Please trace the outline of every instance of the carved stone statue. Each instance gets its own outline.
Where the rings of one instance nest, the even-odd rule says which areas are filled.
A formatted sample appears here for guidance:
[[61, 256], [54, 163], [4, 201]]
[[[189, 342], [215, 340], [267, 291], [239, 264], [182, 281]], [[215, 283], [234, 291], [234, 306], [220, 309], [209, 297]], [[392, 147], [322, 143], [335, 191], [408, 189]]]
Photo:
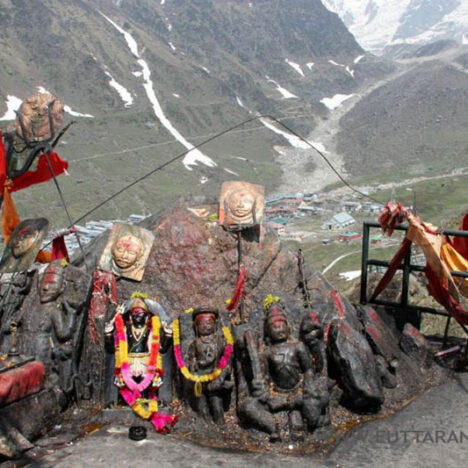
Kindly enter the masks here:
[[49, 385], [58, 385], [65, 390], [71, 390], [73, 379], [77, 377], [77, 371], [78, 359], [75, 353], [78, 346], [78, 334], [82, 320], [81, 312], [87, 301], [88, 276], [80, 270], [59, 260], [49, 264], [42, 274], [34, 280], [35, 286], [23, 303], [22, 307], [10, 317], [10, 325], [18, 326], [18, 335], [19, 351], [23, 357], [30, 357], [43, 362], [46, 368]]
[[[128, 359], [131, 375], [138, 380], [143, 378], [147, 368], [151, 352], [149, 338], [151, 331], [151, 316], [158, 315], [161, 320], [160, 341], [160, 346], [159, 350], [163, 355], [167, 350], [171, 343], [171, 336], [172, 332], [168, 324], [168, 316], [162, 307], [154, 301], [141, 297], [137, 297], [125, 302], [120, 308], [118, 313], [122, 313], [127, 341], [128, 355]], [[115, 352], [114, 334], [115, 332], [115, 322], [116, 316], [105, 326], [105, 337], [106, 349], [110, 354]]]
[[[281, 440], [283, 431], [288, 428], [291, 440], [302, 440], [306, 430], [312, 433], [320, 424], [323, 411], [328, 405], [328, 394], [325, 380], [315, 376], [313, 359], [303, 343], [292, 338], [287, 316], [287, 311], [278, 300], [267, 305], [264, 323], [264, 336], [265, 348], [260, 352], [251, 331], [243, 333], [239, 348], [238, 372], [245, 381], [240, 387], [244, 391], [240, 396], [238, 411], [240, 419], [246, 424], [269, 433], [272, 441]], [[281, 413], [287, 413], [288, 425], [283, 427]]]
[[[191, 341], [188, 351], [188, 356], [189, 370], [193, 373], [201, 376], [213, 373], [216, 369], [225, 349], [226, 344], [218, 325], [219, 312], [215, 309], [209, 308], [200, 308], [194, 310], [192, 319], [195, 338]], [[203, 384], [201, 395], [195, 397], [193, 403], [196, 411], [206, 420], [212, 420], [219, 425], [224, 425], [224, 406], [233, 387], [233, 382], [231, 378], [231, 366], [227, 365], [216, 379], [210, 382]], [[194, 395], [192, 390], [189, 395]]]
[[158, 432], [168, 432], [175, 423], [178, 418], [160, 411], [159, 389], [163, 382], [163, 375], [162, 354], [167, 351], [171, 343], [171, 330], [167, 323], [167, 316], [163, 308], [156, 302], [148, 299], [146, 295], [135, 293], [132, 299], [119, 307], [115, 316], [105, 327], [105, 333], [106, 351], [115, 353], [114, 385], [119, 389], [121, 397], [132, 409], [141, 418], [150, 420]]

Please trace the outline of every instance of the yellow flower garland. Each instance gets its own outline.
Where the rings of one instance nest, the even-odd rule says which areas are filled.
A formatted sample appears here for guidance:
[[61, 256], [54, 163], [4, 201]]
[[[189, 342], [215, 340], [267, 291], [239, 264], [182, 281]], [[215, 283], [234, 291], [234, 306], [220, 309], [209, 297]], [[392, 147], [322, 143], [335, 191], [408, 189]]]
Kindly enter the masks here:
[[227, 365], [232, 351], [233, 341], [232, 334], [227, 326], [223, 326], [222, 329], [226, 342], [225, 352], [219, 363], [217, 368], [209, 374], [203, 375], [196, 375], [189, 371], [183, 360], [180, 345], [180, 328], [179, 319], [175, 319], [173, 322], [173, 334], [174, 350], [177, 364], [182, 374], [186, 379], [194, 382], [195, 384], [194, 391], [196, 396], [200, 398], [202, 391], [202, 384], [216, 380], [221, 374], [223, 370]]

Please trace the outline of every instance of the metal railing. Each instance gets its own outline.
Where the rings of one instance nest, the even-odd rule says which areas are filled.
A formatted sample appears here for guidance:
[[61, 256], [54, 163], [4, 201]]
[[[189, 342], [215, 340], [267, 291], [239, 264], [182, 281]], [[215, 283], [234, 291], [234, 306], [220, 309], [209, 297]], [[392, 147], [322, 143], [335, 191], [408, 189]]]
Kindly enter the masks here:
[[[360, 304], [365, 304], [369, 303], [391, 307], [396, 309], [400, 309], [416, 313], [419, 320], [422, 313], [432, 314], [447, 317], [447, 320], [444, 335], [444, 344], [446, 341], [450, 322], [452, 317], [444, 310], [423, 306], [413, 305], [408, 302], [410, 273], [415, 272], [424, 272], [426, 267], [419, 265], [413, 265], [411, 262], [412, 248], [408, 249], [408, 252], [398, 270], [402, 270], [402, 281], [400, 302], [393, 301], [374, 299], [369, 298], [367, 294], [368, 280], [368, 271], [369, 265], [388, 268], [390, 263], [386, 261], [371, 259], [369, 257], [370, 228], [381, 228], [379, 223], [374, 221], [364, 221], [363, 226], [362, 253], [360, 298]], [[443, 230], [442, 232], [447, 235], [457, 237], [464, 237], [468, 238], [468, 231], [452, 230]], [[456, 277], [468, 278], [468, 272], [455, 271], [451, 271], [451, 274]], [[398, 226], [394, 230], [407, 231], [408, 226]], [[461, 326], [468, 335], [468, 329], [462, 325]]]

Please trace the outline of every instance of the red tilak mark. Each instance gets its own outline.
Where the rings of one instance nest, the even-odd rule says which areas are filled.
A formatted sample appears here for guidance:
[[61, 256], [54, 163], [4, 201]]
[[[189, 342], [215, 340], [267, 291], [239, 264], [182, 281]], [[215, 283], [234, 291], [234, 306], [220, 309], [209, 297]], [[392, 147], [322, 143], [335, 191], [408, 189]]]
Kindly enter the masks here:
[[138, 246], [137, 242], [127, 241], [120, 241], [116, 244], [119, 246], [121, 246], [125, 248], [125, 249], [129, 249], [133, 247], [138, 247]]
[[338, 310], [338, 312], [341, 318], [345, 318], [345, 314], [343, 306], [341, 299], [338, 294], [337, 290], [332, 290], [332, 292], [331, 293]]
[[320, 321], [318, 317], [314, 312], [310, 312], [309, 315], [309, 317], [314, 325], [316, 325], [320, 326]]
[[370, 307], [367, 307], [368, 312], [370, 317], [376, 322], [377, 322], [381, 319], [380, 318], [374, 309]]

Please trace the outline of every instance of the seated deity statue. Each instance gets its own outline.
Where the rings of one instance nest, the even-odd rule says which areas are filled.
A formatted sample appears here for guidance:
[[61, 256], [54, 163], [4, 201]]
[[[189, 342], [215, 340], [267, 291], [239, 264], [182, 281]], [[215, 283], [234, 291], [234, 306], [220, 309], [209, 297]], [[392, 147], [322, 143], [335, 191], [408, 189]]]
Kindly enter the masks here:
[[[269, 434], [272, 441], [280, 440], [285, 428], [282, 427], [280, 413], [287, 413], [289, 435], [292, 440], [303, 440], [305, 431], [313, 432], [319, 424], [323, 411], [328, 405], [328, 394], [325, 381], [315, 376], [313, 359], [304, 343], [291, 337], [286, 308], [278, 300], [267, 304], [264, 321], [264, 350], [260, 353], [249, 332], [244, 334], [244, 353], [239, 356], [244, 362], [238, 366], [247, 380], [248, 395], [241, 395], [238, 411], [241, 421]], [[245, 372], [246, 361], [250, 362], [249, 369]], [[243, 354], [249, 359], [243, 359]]]

